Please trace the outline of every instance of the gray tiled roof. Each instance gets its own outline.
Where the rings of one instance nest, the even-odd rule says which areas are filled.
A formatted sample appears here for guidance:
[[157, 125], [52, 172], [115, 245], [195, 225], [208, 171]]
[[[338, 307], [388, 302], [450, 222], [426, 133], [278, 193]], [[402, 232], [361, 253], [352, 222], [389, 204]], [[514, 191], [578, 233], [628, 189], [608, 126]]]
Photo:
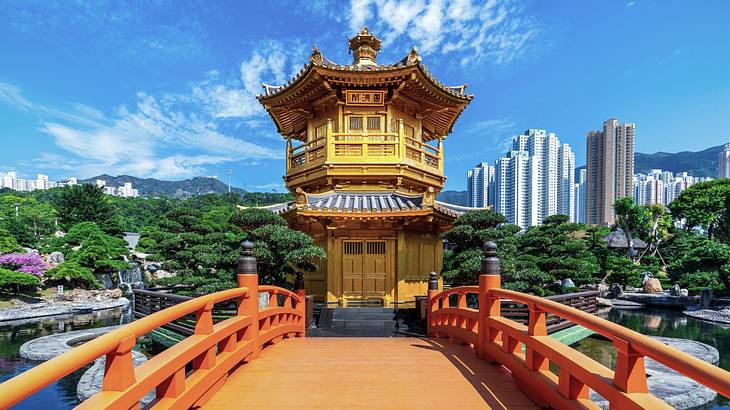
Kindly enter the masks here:
[[354, 212], [390, 212], [414, 210], [422, 209], [422, 195], [408, 195], [392, 192], [393, 193], [373, 192], [339, 192], [338, 191], [321, 194], [311, 194], [307, 195], [308, 201], [304, 208], [310, 210]]

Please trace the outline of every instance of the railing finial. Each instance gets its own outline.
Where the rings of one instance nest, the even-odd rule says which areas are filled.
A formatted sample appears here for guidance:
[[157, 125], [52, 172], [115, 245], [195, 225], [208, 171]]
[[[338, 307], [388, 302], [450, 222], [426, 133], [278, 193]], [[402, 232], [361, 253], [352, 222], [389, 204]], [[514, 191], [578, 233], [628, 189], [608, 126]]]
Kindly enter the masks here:
[[437, 273], [432, 271], [429, 275], [428, 288], [428, 290], [438, 290], [438, 280]]
[[237, 274], [257, 274], [257, 262], [253, 252], [253, 243], [247, 240], [241, 243], [241, 251], [237, 266]]
[[500, 275], [500, 262], [497, 256], [497, 246], [495, 242], [491, 241], [486, 241], [483, 246], [483, 250], [484, 256], [481, 263], [480, 275]]

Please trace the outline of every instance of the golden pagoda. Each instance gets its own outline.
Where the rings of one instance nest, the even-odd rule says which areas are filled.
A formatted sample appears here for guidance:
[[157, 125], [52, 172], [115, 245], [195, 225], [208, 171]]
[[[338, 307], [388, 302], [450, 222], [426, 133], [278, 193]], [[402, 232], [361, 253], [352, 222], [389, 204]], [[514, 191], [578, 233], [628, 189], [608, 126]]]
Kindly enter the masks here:
[[268, 207], [284, 217], [292, 227], [312, 235], [316, 243], [327, 251], [327, 260], [321, 262], [317, 271], [304, 275], [306, 291], [325, 303], [347, 306], [376, 303], [390, 306], [413, 302], [416, 295], [426, 295], [429, 272], [440, 272], [442, 264], [442, 241], [439, 234], [449, 229], [460, 208], [434, 200], [445, 182], [443, 140], [451, 132], [453, 124], [473, 97], [465, 93], [466, 85], [452, 87], [441, 84], [426, 70], [415, 47], [401, 61], [386, 66], [377, 64], [376, 58], [381, 46], [379, 39], [364, 28], [348, 42], [355, 61], [350, 65], [339, 65], [325, 58], [316, 47], [302, 70], [284, 86], [263, 85], [265, 92], [257, 97], [286, 141], [286, 186], [295, 196], [295, 202]]

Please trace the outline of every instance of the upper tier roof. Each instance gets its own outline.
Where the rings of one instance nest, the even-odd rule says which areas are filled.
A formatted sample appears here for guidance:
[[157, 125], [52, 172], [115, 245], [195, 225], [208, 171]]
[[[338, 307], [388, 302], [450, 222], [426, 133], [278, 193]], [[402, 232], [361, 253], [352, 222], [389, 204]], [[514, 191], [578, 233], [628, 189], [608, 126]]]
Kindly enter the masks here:
[[[455, 86], [447, 86], [440, 82], [428, 71], [415, 47], [401, 60], [391, 65], [376, 65], [374, 57], [363, 59], [359, 51], [353, 53], [357, 55], [355, 62], [351, 65], [340, 65], [324, 57], [315, 46], [308, 62], [286, 85], [275, 85], [263, 84], [264, 93], [257, 97], [271, 115], [280, 133], [288, 136], [298, 131], [306, 122], [312, 102], [328, 95], [334, 96], [338, 87], [380, 88], [395, 87], [397, 92], [419, 103], [424, 119], [431, 121], [436, 126], [434, 130], [438, 136], [444, 136], [450, 133], [454, 123], [474, 95], [466, 94], [466, 84]], [[365, 38], [364, 42], [368, 52], [372, 50], [371, 45], [376, 44], [379, 50], [379, 40], [364, 30], [357, 36], [350, 40], [350, 49], [358, 44], [353, 45], [354, 39]]]

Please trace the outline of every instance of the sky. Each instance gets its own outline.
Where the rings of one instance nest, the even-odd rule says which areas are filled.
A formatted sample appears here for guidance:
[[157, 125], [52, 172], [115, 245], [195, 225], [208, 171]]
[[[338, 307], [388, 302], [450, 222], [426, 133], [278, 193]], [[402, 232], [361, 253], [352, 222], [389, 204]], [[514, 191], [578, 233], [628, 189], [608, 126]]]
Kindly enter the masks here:
[[478, 163], [497, 160], [513, 137], [530, 128], [545, 128], [574, 149], [577, 167], [585, 163], [585, 133], [613, 117], [636, 124], [636, 152], [700, 150], [730, 141], [730, 2], [725, 0], [689, 1], [656, 0], [614, 1], [565, 0], [545, 1], [408, 0], [296, 1], [106, 1], [0, 0], [0, 172], [17, 171], [20, 177], [35, 178], [36, 173], [48, 174], [55, 181], [70, 176], [85, 178], [103, 173], [172, 179], [225, 174], [230, 167], [233, 185], [254, 191], [285, 191], [283, 184], [285, 142], [254, 96], [262, 92], [261, 83], [284, 84], [307, 63], [313, 43], [328, 58], [344, 65], [351, 63], [346, 40], [365, 25], [384, 42], [377, 62], [388, 64], [402, 59], [415, 44], [428, 68], [441, 82], [452, 86], [466, 83], [474, 98], [445, 141], [447, 189], [465, 190], [466, 170]]

